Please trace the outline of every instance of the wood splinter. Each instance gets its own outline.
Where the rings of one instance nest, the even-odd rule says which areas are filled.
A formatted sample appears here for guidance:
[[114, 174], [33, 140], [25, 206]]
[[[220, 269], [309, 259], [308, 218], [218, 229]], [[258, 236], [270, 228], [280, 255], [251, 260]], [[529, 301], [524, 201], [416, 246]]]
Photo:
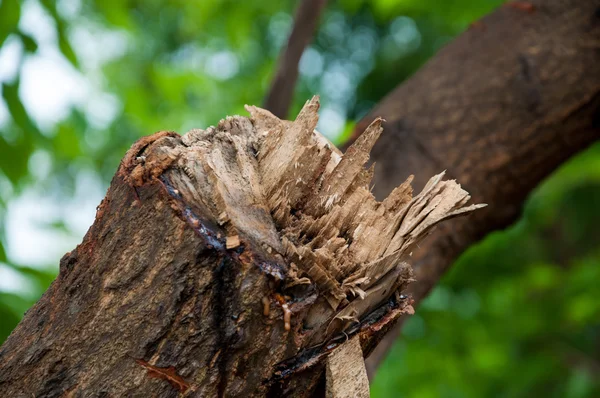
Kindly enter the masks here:
[[232, 249], [237, 247], [240, 246], [240, 240], [238, 235], [235, 235], [231, 236], [227, 236], [226, 239], [226, 248], [228, 249]]
[[363, 358], [363, 353], [358, 336], [356, 336], [329, 355], [326, 361], [326, 398], [345, 398], [349, 397], [358, 398], [369, 398], [370, 394], [369, 383]]

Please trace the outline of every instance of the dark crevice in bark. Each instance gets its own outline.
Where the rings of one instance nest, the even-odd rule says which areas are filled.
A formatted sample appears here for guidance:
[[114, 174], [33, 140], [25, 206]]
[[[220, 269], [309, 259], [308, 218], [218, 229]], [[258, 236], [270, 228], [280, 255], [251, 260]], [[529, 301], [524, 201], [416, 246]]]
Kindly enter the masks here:
[[219, 397], [223, 397], [226, 391], [227, 377], [227, 361], [229, 346], [227, 335], [227, 327], [226, 323], [227, 313], [227, 297], [231, 292], [228, 283], [225, 279], [225, 269], [227, 265], [227, 259], [223, 257], [213, 271], [213, 279], [215, 282], [214, 290], [215, 294], [213, 301], [212, 316], [213, 316], [214, 328], [217, 332], [217, 339], [216, 350], [213, 355], [218, 355], [217, 364], [219, 376], [218, 387], [218, 393]]

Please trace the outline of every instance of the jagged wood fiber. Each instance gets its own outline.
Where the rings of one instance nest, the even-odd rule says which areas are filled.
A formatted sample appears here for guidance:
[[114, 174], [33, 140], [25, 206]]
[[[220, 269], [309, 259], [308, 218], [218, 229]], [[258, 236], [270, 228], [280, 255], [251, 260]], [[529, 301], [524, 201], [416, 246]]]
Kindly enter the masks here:
[[33, 307], [0, 350], [0, 391], [2, 396], [259, 396], [316, 396], [324, 394], [325, 358], [348, 340], [359, 341], [366, 355], [401, 313], [412, 313], [411, 300], [400, 293], [413, 278], [408, 262], [412, 248], [440, 221], [474, 210], [482, 205], [465, 206], [470, 197], [455, 181], [442, 181], [443, 173], [433, 177], [419, 195], [412, 196], [409, 179], [380, 203], [369, 192], [373, 168], [365, 169], [370, 150], [381, 133], [381, 120], [375, 120], [344, 155], [316, 131], [318, 98], [309, 101], [294, 122], [282, 121], [260, 108], [247, 107], [252, 117], [233, 116], [206, 130], [193, 130], [182, 136], [166, 131], [138, 140], [126, 154], [91, 227], [81, 244], [61, 260], [60, 274], [41, 300]]

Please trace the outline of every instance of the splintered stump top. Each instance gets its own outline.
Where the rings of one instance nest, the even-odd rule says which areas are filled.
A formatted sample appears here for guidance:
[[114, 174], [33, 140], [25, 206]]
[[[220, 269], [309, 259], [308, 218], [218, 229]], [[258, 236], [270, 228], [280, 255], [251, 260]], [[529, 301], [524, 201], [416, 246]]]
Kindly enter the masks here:
[[[182, 136], [166, 131], [138, 140], [126, 154], [91, 227], [81, 244], [61, 260], [60, 274], [41, 300], [33, 307], [0, 350], [0, 391], [2, 396], [178, 396], [305, 396], [324, 395], [326, 372], [328, 395], [338, 397], [346, 386], [340, 365], [349, 362], [348, 374], [364, 375], [349, 357], [362, 364], [362, 353], [367, 354], [402, 313], [411, 313], [410, 299], [399, 293], [411, 280], [412, 270], [407, 263], [413, 246], [439, 221], [477, 209], [478, 205], [465, 206], [470, 196], [453, 181], [442, 181], [443, 173], [432, 178], [422, 192], [413, 197], [409, 180], [397, 188], [382, 202], [376, 202], [369, 189], [374, 167], [365, 169], [370, 150], [382, 131], [381, 120], [376, 120], [343, 155], [316, 131], [318, 99], [309, 101], [294, 122], [283, 121], [257, 107], [247, 107], [253, 117], [231, 117], [206, 130], [193, 130]], [[369, 387], [359, 380], [356, 385], [361, 397]]]

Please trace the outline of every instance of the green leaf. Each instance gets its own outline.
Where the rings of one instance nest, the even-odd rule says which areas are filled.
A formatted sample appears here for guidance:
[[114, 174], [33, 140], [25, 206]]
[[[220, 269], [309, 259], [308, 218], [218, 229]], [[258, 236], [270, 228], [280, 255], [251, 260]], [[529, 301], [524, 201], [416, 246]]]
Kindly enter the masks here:
[[23, 104], [19, 95], [19, 88], [20, 80], [16, 79], [11, 83], [2, 83], [2, 96], [8, 108], [8, 111], [14, 122], [21, 131], [21, 136], [20, 138], [26, 141], [31, 141], [31, 137], [35, 139], [40, 143], [43, 144], [47, 143], [48, 139], [41, 132], [29, 115]]
[[79, 68], [79, 62], [77, 58], [76, 54], [71, 45], [68, 39], [67, 34], [67, 24], [65, 20], [61, 17], [56, 8], [56, 2], [52, 0], [42, 0], [41, 2], [44, 7], [55, 21], [59, 47], [62, 53], [69, 61], [74, 67]]
[[55, 279], [58, 272], [58, 268], [34, 268], [22, 265], [8, 263], [8, 266], [18, 272], [22, 275], [26, 277], [37, 285], [37, 292], [41, 295]]
[[16, 326], [26, 312], [34, 303], [33, 301], [24, 298], [14, 293], [0, 292], [0, 344], [2, 344]]
[[32, 121], [23, 105], [19, 96], [19, 78], [12, 83], [4, 82], [1, 87], [3, 97], [8, 109], [14, 125], [5, 127], [5, 129], [12, 129], [17, 131], [10, 131], [16, 138], [9, 141], [5, 139], [3, 134], [0, 134], [0, 167], [2, 171], [14, 185], [27, 175], [27, 163], [30, 156], [34, 149], [34, 140], [43, 145], [47, 142], [47, 138], [42, 135], [36, 124]]
[[11, 33], [15, 32], [20, 18], [20, 0], [2, 0], [0, 3], [0, 47]]
[[58, 26], [58, 31], [59, 47], [64, 56], [68, 59], [75, 68], [79, 68], [79, 62], [75, 53], [64, 31], [64, 27], [60, 23]]
[[16, 79], [11, 83], [5, 81], [2, 85], [2, 95], [5, 101], [11, 116], [16, 125], [26, 134], [34, 133], [32, 134], [41, 139], [43, 136], [37, 127], [30, 118], [24, 106], [21, 101], [19, 94], [19, 88], [20, 80]]
[[[98, 9], [103, 17], [112, 25], [130, 30], [133, 29], [134, 25], [130, 13], [130, 9], [131, 5], [128, 5], [126, 1], [118, 0], [98, 0], [93, 3]], [[205, 2], [200, 2], [201, 4]]]
[[33, 53], [37, 52], [38, 46], [35, 40], [29, 35], [20, 31], [19, 30], [18, 34], [22, 41], [26, 52]]
[[23, 139], [20, 140], [15, 144], [7, 142], [2, 136], [2, 132], [0, 131], [0, 159], [0, 169], [13, 185], [15, 185], [28, 175], [27, 165], [28, 160], [34, 148], [31, 141]]
[[53, 141], [54, 153], [59, 156], [66, 159], [73, 160], [81, 155], [80, 140], [81, 140], [76, 131], [71, 124], [62, 123], [58, 126], [58, 130]]
[[[16, 308], [12, 307], [10, 302], [8, 301], [12, 298], [6, 293], [0, 293], [0, 319], [2, 320], [0, 323], [0, 344], [2, 344], [10, 334], [21, 318], [21, 315], [18, 315]], [[15, 297], [14, 295], [10, 295]]]
[[6, 257], [6, 252], [4, 248], [4, 246], [2, 242], [0, 242], [0, 262], [6, 262], [7, 258]]

